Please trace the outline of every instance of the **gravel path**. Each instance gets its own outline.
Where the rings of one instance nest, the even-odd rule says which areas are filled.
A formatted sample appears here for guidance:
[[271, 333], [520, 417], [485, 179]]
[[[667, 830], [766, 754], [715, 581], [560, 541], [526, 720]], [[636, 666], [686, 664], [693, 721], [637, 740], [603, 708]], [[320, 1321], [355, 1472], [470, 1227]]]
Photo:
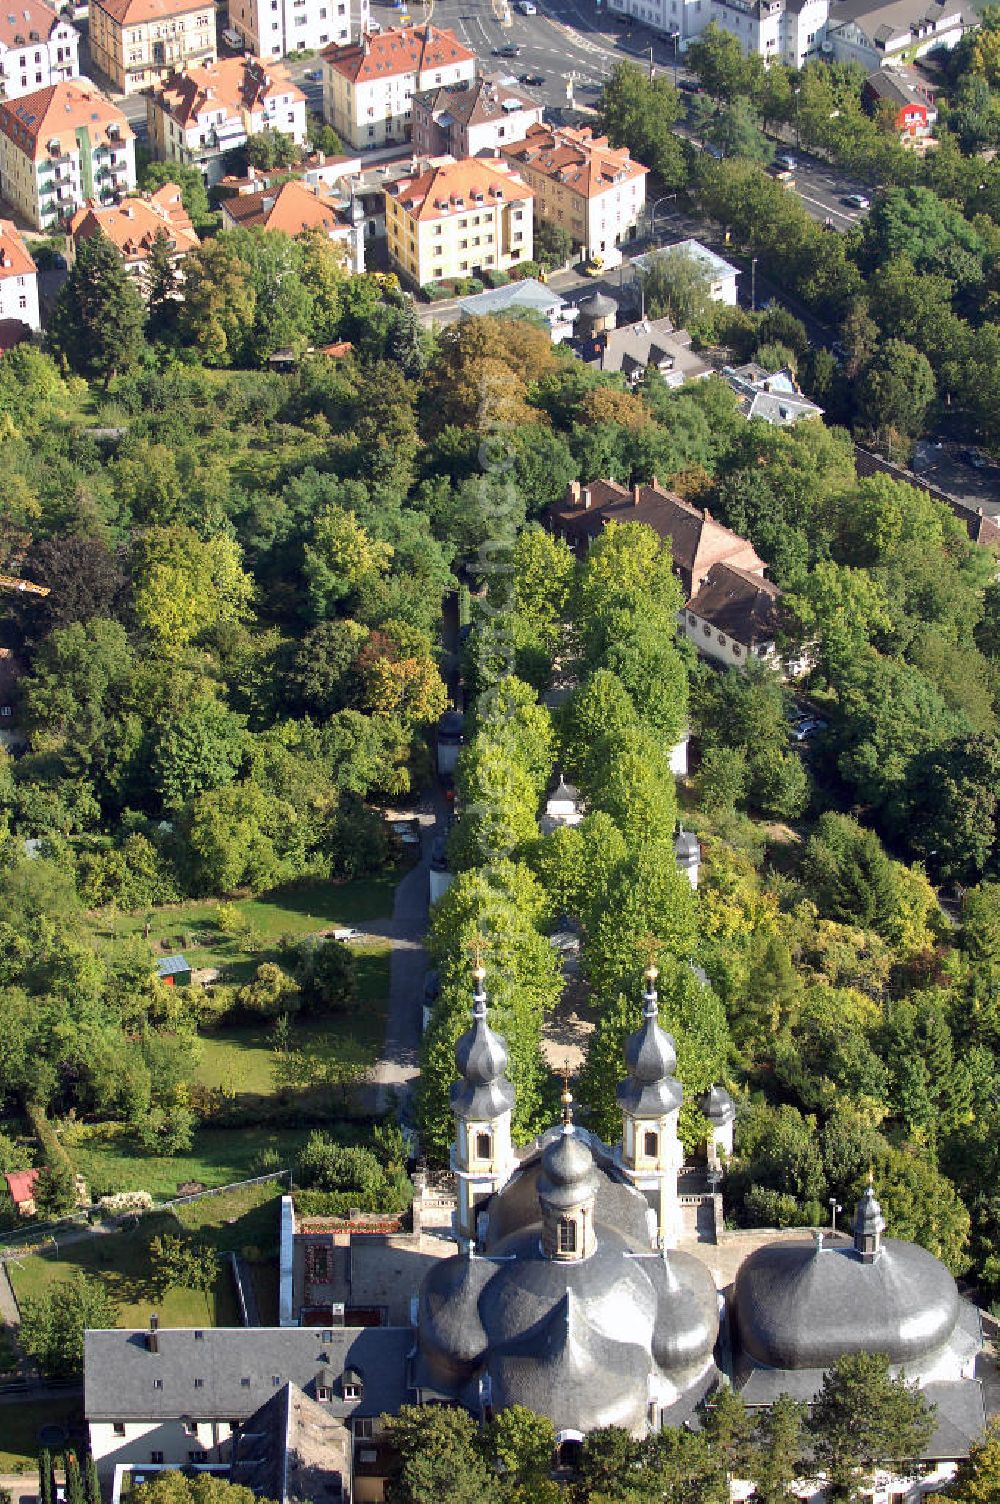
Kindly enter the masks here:
[[429, 902], [428, 889], [429, 855], [435, 835], [444, 830], [445, 802], [436, 795], [415, 812], [421, 823], [421, 859], [397, 885], [391, 922], [383, 929], [392, 942], [389, 997], [384, 1048], [374, 1074], [377, 1110], [383, 1113], [389, 1109], [394, 1094], [400, 1101], [402, 1118], [408, 1118], [407, 1106], [414, 1079], [418, 1075], [424, 976], [427, 966], [427, 957], [423, 942], [427, 926]]

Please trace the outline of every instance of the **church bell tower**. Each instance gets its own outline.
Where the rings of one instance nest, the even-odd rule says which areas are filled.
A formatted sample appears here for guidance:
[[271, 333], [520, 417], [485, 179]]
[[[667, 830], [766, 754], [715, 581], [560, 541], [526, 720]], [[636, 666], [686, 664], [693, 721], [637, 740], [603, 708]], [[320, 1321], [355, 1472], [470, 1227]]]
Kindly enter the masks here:
[[451, 1154], [451, 1167], [456, 1180], [457, 1208], [455, 1229], [459, 1239], [471, 1245], [476, 1242], [478, 1210], [507, 1180], [515, 1165], [512, 1145], [511, 1122], [515, 1097], [514, 1088], [506, 1076], [507, 1054], [504, 1040], [488, 1026], [484, 968], [477, 964], [473, 973], [472, 1027], [458, 1039], [455, 1056], [459, 1079], [451, 1087], [450, 1102], [457, 1126]]
[[680, 1082], [675, 1078], [676, 1054], [673, 1041], [658, 1024], [657, 971], [651, 964], [645, 972], [644, 1017], [641, 1027], [625, 1041], [626, 1079], [618, 1086], [617, 1097], [623, 1120], [622, 1142], [615, 1155], [628, 1178], [645, 1196], [655, 1215], [658, 1245], [664, 1248], [675, 1247], [680, 1237], [680, 1212], [677, 1189], [677, 1177], [683, 1156], [678, 1134], [678, 1121], [683, 1092]]

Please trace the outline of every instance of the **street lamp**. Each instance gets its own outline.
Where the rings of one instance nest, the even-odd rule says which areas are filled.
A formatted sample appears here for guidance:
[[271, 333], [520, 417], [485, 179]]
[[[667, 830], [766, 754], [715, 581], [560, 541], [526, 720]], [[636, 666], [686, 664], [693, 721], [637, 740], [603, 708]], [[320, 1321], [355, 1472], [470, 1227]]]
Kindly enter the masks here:
[[676, 90], [677, 82], [678, 55], [680, 34], [679, 30], [674, 30], [667, 34], [672, 46], [673, 84]]
[[829, 1203], [831, 1210], [831, 1235], [836, 1236], [836, 1220], [837, 1214], [841, 1212], [843, 1208], [837, 1201], [835, 1197], [829, 1197]]
[[751, 259], [751, 311], [753, 314], [756, 310], [756, 271], [758, 258], [756, 256]]

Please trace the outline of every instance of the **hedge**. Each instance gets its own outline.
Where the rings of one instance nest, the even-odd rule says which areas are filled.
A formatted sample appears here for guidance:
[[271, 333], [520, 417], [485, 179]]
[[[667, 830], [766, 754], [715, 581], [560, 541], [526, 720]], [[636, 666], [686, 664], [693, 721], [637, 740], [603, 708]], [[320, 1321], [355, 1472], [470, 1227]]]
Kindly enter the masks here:
[[46, 1166], [51, 1169], [62, 1168], [75, 1176], [76, 1168], [70, 1156], [61, 1142], [52, 1124], [47, 1118], [44, 1107], [39, 1102], [29, 1102], [25, 1110], [34, 1134], [42, 1149]]

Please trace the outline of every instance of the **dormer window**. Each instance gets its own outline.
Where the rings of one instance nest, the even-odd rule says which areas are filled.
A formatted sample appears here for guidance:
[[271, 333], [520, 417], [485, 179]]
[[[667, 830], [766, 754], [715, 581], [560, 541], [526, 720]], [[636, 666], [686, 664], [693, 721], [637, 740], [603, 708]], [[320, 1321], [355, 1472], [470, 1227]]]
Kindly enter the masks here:
[[341, 1383], [341, 1387], [343, 1398], [346, 1402], [358, 1402], [363, 1398], [364, 1388], [362, 1376], [356, 1369], [348, 1368], [344, 1372]]

